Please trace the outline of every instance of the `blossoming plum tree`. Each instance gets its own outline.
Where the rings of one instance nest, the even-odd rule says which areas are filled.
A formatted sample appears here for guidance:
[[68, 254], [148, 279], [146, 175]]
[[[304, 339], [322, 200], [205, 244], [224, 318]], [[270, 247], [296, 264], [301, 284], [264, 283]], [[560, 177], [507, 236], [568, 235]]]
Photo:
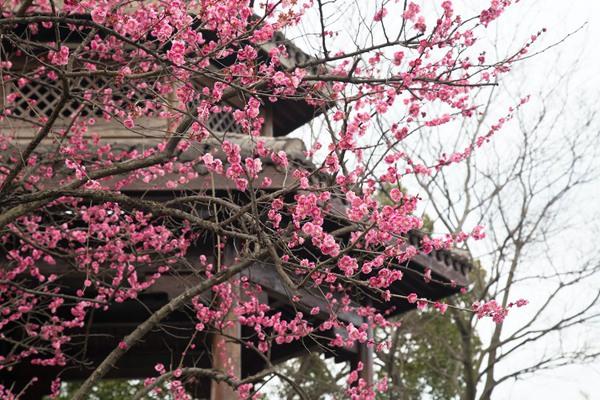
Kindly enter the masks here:
[[[330, 40], [339, 33], [328, 24], [327, 10], [334, 4], [367, 13], [352, 2], [219, 0], [103, 1], [2, 0], [0, 66], [3, 94], [0, 145], [0, 244], [2, 252], [0, 275], [0, 372], [23, 364], [63, 369], [75, 362], [70, 345], [91, 314], [101, 314], [113, 304], [134, 300], [181, 265], [201, 279], [152, 313], [118, 344], [89, 375], [73, 398], [82, 400], [128, 351], [182, 307], [192, 308], [197, 333], [227, 332], [229, 314], [257, 334], [243, 344], [267, 355], [273, 345], [293, 342], [334, 329], [345, 332], [330, 343], [333, 347], [371, 340], [370, 345], [386, 348], [368, 336], [368, 328], [389, 324], [384, 315], [365, 305], [357, 311], [369, 321], [359, 327], [339, 321], [333, 311], [313, 308], [309, 314], [330, 313], [325, 323], [313, 327], [306, 312], [287, 318], [260, 301], [259, 289], [239, 276], [257, 261], [271, 263], [289, 291], [291, 303], [302, 287], [319, 287], [332, 310], [337, 301], [347, 305], [350, 288], [369, 286], [384, 301], [390, 301], [390, 286], [404, 276], [395, 266], [421, 253], [452, 247], [455, 243], [483, 237], [481, 226], [439, 238], [425, 236], [418, 247], [405, 241], [409, 231], [421, 228], [422, 222], [414, 213], [420, 199], [395, 189], [390, 194], [395, 204], [379, 204], [376, 194], [381, 184], [398, 185], [407, 174], [429, 175], [463, 159], [491, 139], [513, 112], [512, 108], [470, 147], [424, 164], [402, 151], [399, 143], [425, 126], [443, 125], [478, 116], [477, 104], [472, 103], [472, 90], [495, 85], [496, 78], [525, 55], [537, 34], [505, 58], [490, 61], [477, 39], [511, 4], [510, 0], [490, 0], [476, 16], [458, 16], [451, 1], [437, 3], [435, 19], [416, 2], [377, 2], [376, 10], [361, 22], [368, 44], [338, 51]], [[268, 122], [267, 107], [282, 101], [306, 102], [322, 117], [329, 140], [315, 143], [305, 154], [313, 165], [294, 163], [283, 150], [273, 149], [261, 134]], [[175, 398], [188, 398], [181, 376], [195, 374], [232, 386], [243, 399], [255, 394], [254, 383], [278, 372], [271, 368], [243, 380], [226, 370], [156, 366], [156, 376], [147, 376], [145, 394], [167, 387]], [[319, 22], [319, 49], [308, 59], [286, 67], [287, 47], [272, 40], [277, 32], [298, 30], [307, 20]], [[190, 193], [185, 186], [198, 176], [198, 167], [208, 171], [213, 178], [229, 183], [236, 194], [224, 199], [209, 188]], [[217, 134], [209, 123], [212, 114], [229, 113], [247, 141], [243, 148], [227, 134]], [[103, 137], [96, 127], [108, 122], [147, 145], [121, 148]], [[375, 390], [385, 389], [385, 380], [373, 386], [359, 380], [356, 370], [348, 381], [348, 398], [373, 398]], [[139, 183], [181, 193], [170, 201], [130, 194], [128, 188]], [[508, 311], [494, 302], [473, 305], [478, 316], [501, 321]], [[381, 114], [395, 115], [372, 146], [364, 146], [364, 139]], [[188, 263], [191, 247], [208, 236], [216, 240], [210, 254], [194, 254], [195, 264]], [[262, 172], [267, 159], [285, 173], [286, 179], [279, 188]], [[404, 300], [444, 312], [448, 306], [410, 293]], [[2, 398], [13, 398], [29, 388], [16, 388], [5, 382], [0, 388]], [[233, 243], [236, 253], [225, 257], [226, 244]], [[257, 49], [265, 43], [274, 43], [263, 55]], [[190, 159], [179, 156], [192, 149], [198, 154]], [[60, 377], [51, 384], [56, 396], [60, 387]], [[165, 121], [162, 131], [147, 121]], [[219, 301], [205, 302], [207, 293]], [[55, 93], [48, 107], [48, 90]], [[85, 86], [90, 80], [103, 85]]]

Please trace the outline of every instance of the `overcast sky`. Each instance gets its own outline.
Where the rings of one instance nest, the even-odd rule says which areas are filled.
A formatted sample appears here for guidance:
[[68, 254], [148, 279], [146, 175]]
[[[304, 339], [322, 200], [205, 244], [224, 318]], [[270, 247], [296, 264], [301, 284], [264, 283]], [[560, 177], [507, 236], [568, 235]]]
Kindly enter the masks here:
[[[511, 25], [520, 25], [518, 29], [526, 31], [529, 26], [533, 31], [543, 26], [549, 30], [542, 41], [541, 45], [550, 45], [561, 40], [585, 24], [583, 28], [560, 44], [541, 55], [528, 61], [524, 67], [530, 80], [524, 82], [525, 86], [530, 86], [532, 95], [540, 85], [544, 85], [549, 68], [555, 68], [560, 71], [567, 71], [575, 59], [579, 58], [578, 68], [573, 74], [572, 92], [570, 98], [572, 112], [577, 113], [578, 107], [595, 109], [600, 96], [600, 0], [574, 0], [570, 1], [558, 0], [522, 0], [506, 17], [503, 23], [504, 29]], [[600, 362], [584, 366], [564, 368], [539, 374], [524, 381], [512, 382], [502, 385], [494, 397], [500, 399], [600, 399]], [[600, 214], [600, 187], [595, 184], [582, 193], [574, 207], [579, 208], [589, 223], [583, 226], [583, 232], [578, 242], [583, 251], [594, 251], [600, 254], [600, 246], [596, 244], [597, 238], [594, 231], [598, 225], [597, 219]], [[585, 329], [582, 334], [593, 340], [596, 334], [596, 343], [600, 343], [599, 327]], [[524, 352], [521, 357], [516, 357], [513, 362], [526, 362], [531, 353]], [[598, 280], [589, 284], [585, 290], [598, 292]], [[550, 350], [555, 343], [547, 343], [545, 347], [538, 347], [537, 351]], [[543, 264], [534, 266], [542, 268]]]

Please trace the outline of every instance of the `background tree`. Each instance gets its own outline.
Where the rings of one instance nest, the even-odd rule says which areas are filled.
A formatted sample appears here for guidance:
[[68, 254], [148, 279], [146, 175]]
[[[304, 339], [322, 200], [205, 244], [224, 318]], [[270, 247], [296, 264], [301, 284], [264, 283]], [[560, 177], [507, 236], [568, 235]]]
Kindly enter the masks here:
[[[495, 298], [505, 307], [514, 293], [532, 293], [527, 318], [493, 326], [482, 326], [477, 318], [450, 311], [450, 324], [429, 335], [440, 338], [431, 342], [453, 344], [438, 351], [447, 362], [440, 365], [433, 360], [418, 365], [422, 386], [405, 370], [388, 393], [396, 390], [409, 398], [423, 398], [429, 390], [434, 398], [491, 399], [498, 386], [510, 380], [524, 379], [545, 370], [595, 361], [599, 354], [592, 337], [582, 341], [582, 334], [598, 320], [600, 292], [594, 288], [600, 269], [596, 251], [591, 247], [591, 255], [570, 247], [569, 235], [577, 236], [585, 220], [578, 220], [578, 204], [584, 204], [589, 185], [597, 182], [598, 121], [596, 111], [585, 108], [570, 113], [569, 91], [574, 67], [567, 74], [557, 77], [553, 86], [535, 96], [526, 116], [519, 111], [505, 141], [499, 140], [488, 149], [474, 155], [452, 170], [452, 177], [443, 169], [428, 177], [419, 177], [417, 181], [429, 203], [427, 208], [441, 231], [454, 232], [475, 221], [489, 227], [486, 239], [478, 246], [465, 245], [471, 257], [480, 259], [479, 272], [473, 275], [474, 285], [468, 293], [450, 300], [454, 304], [463, 305]], [[414, 334], [410, 326], [390, 333], [409, 338], [408, 350], [403, 349], [401, 340], [392, 355], [381, 356], [384, 368], [399, 368], [411, 362], [422, 347], [417, 341], [409, 342]], [[507, 94], [497, 92], [489, 97], [477, 123], [462, 125], [460, 129], [476, 137], [481, 126], [493, 113], [494, 105]], [[435, 148], [453, 140], [444, 129], [438, 134], [420, 138], [432, 139], [418, 144], [418, 149]], [[562, 313], [555, 312], [561, 304], [568, 304]], [[439, 386], [453, 389], [441, 394]]]
[[[482, 224], [490, 228], [487, 237], [474, 247], [466, 246], [462, 250], [477, 261], [471, 277], [473, 285], [469, 291], [452, 299], [452, 304], [464, 306], [492, 299], [508, 299], [514, 293], [523, 294], [533, 302], [527, 306], [527, 316], [491, 327], [472, 316], [451, 310], [444, 317], [432, 310], [417, 311], [401, 316], [401, 326], [379, 330], [378, 334], [390, 344], [389, 350], [378, 352], [378, 373], [389, 378], [389, 391], [378, 395], [383, 399], [492, 399], [499, 386], [513, 380], [523, 380], [547, 371], [597, 361], [599, 352], [594, 340], [594, 328], [600, 314], [599, 306], [597, 245], [581, 242], [594, 227], [591, 201], [598, 178], [597, 150], [599, 137], [597, 113], [581, 102], [570, 97], [569, 93], [586, 93], [581, 89], [573, 89], [577, 62], [567, 68], [568, 72], [556, 75], [549, 73], [543, 91], [537, 94], [490, 148], [478, 152], [461, 164], [406, 184], [420, 185], [427, 207], [422, 220], [431, 222], [426, 230], [435, 233], [460, 231], [467, 224]], [[487, 121], [495, 119], [494, 111], [507, 98], [521, 98], [520, 94], [500, 90], [488, 95], [477, 121], [460, 126], [455, 137], [446, 128], [415, 138], [406, 153], [436, 155], [453, 142], [458, 150], [468, 145], [460, 141], [469, 136], [476, 138]], [[521, 70], [503, 88], [520, 87], [527, 74]], [[385, 204], [392, 186], [384, 184], [379, 199]]]

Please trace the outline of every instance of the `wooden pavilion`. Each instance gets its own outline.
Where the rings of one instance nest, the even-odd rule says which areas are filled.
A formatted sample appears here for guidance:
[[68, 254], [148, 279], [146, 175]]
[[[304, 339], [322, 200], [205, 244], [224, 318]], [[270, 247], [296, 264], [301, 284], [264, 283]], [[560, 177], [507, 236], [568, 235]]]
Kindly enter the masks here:
[[[153, 332], [126, 354], [106, 378], [134, 379], [157, 375], [153, 367], [158, 363], [170, 366], [174, 355], [186, 354], [182, 365], [206, 368], [219, 368], [226, 362], [212, 349], [219, 343], [227, 349], [229, 362], [233, 361], [236, 374], [243, 378], [255, 374], [265, 367], [265, 361], [257, 358], [254, 351], [217, 335], [206, 335], [198, 340], [204, 344], [191, 349], [186, 347], [196, 328], [188, 312], [182, 309], [172, 314], [164, 323], [165, 328]], [[158, 309], [200, 279], [188, 269], [176, 270], [164, 275], [137, 299], [111, 305], [108, 311], [96, 313], [84, 329], [77, 333], [82, 346], [73, 357], [85, 360], [85, 364], [60, 369], [62, 379], [67, 381], [85, 379], [113, 348], [154, 310]], [[413, 292], [429, 299], [440, 299], [456, 293], [467, 284], [467, 274], [471, 267], [468, 259], [453, 251], [439, 250], [426, 255], [418, 255], [402, 268], [404, 275], [403, 279], [394, 283], [390, 290], [395, 294], [406, 295]], [[302, 141], [287, 136], [290, 132], [312, 120], [321, 111], [301, 101], [284, 100], [263, 108], [262, 113], [266, 121], [263, 131], [268, 148], [285, 151], [291, 162], [310, 168], [310, 161], [306, 159]], [[264, 288], [259, 301], [291, 317], [299, 310], [306, 313], [313, 308], [328, 309], [324, 299], [315, 289], [302, 289], [299, 294], [300, 300], [292, 304], [288, 288], [270, 264], [258, 262], [242, 273], [249, 281]], [[312, 339], [274, 346], [269, 356], [272, 363], [276, 364], [310, 351], [321, 352], [339, 362], [363, 362], [362, 376], [368, 383], [373, 381], [373, 350], [364, 343], [348, 348], [332, 348], [328, 343], [338, 333], [333, 330], [319, 340]], [[218, 195], [229, 195], [237, 190], [231, 182], [198, 166], [198, 176], [176, 190], [167, 189], [167, 183], [173, 176], [164, 176], [148, 184], [137, 182], [122, 188], [121, 192], [147, 199], [168, 201], [183, 193], [206, 191], [209, 187]], [[36, 367], [22, 363], [11, 370], [0, 372], [0, 382], [25, 387], [33, 376], [48, 377], [33, 384], [23, 398], [38, 399], [48, 392], [49, 384], [60, 370], [47, 367]], [[144, 140], [130, 131], [109, 123], [102, 127], [102, 140], [124, 149], [142, 148], [153, 145], [153, 130], [157, 136], [168, 128], [153, 121], [146, 121], [147, 136]], [[368, 290], [357, 290], [351, 305], [358, 306], [367, 301], [380, 312], [393, 316], [412, 310], [415, 305], [399, 299], [384, 303], [372, 300], [378, 296], [369, 296]], [[264, 57], [271, 47], [284, 44], [288, 51], [288, 57], [281, 60], [282, 68], [293, 69], [295, 65], [305, 62], [309, 57], [279, 34], [272, 41], [261, 46], [260, 52]], [[248, 138], [238, 133], [231, 115], [224, 113], [211, 117], [210, 128], [246, 148]], [[198, 398], [229, 399], [233, 394], [225, 384], [211, 384], [209, 380], [197, 380], [190, 388]], [[38, 113], [47, 113], [58, 101], [50, 86], [33, 84], [23, 90], [37, 100]], [[261, 179], [265, 175], [273, 180], [272, 191], [285, 186], [287, 175], [269, 159], [264, 159]], [[218, 144], [209, 140], [200, 146], [193, 147], [177, 155], [180, 161], [191, 160], [209, 151], [217, 157], [225, 157], [218, 150]], [[70, 273], [65, 265], [43, 265], [44, 272], [63, 276], [62, 285], [80, 287], [81, 276]], [[188, 264], [198, 263], [198, 255], [214, 253], [214, 243], [208, 239], [188, 251]], [[337, 317], [342, 321], [360, 325], [365, 321], [358, 313], [339, 311]], [[26, 144], [33, 134], [30, 128], [13, 125], [19, 140]], [[55, 29], [40, 29], [35, 40], [51, 42], [56, 34]], [[237, 322], [227, 334], [243, 338], [252, 334]], [[63, 25], [59, 30], [69, 42], [81, 40]], [[235, 243], [229, 242], [223, 250], [225, 258], [235, 258]], [[326, 321], [330, 313], [321, 312], [311, 316], [313, 325]], [[107, 84], [87, 79], [80, 82], [83, 87], [100, 87]], [[417, 245], [422, 237], [420, 232], [411, 232], [409, 242]], [[24, 101], [15, 112], [26, 114], [31, 106]], [[426, 269], [431, 269], [433, 282], [425, 283], [423, 276]], [[231, 99], [232, 106], [239, 106], [238, 99]], [[0, 346], [0, 354], [6, 351]]]

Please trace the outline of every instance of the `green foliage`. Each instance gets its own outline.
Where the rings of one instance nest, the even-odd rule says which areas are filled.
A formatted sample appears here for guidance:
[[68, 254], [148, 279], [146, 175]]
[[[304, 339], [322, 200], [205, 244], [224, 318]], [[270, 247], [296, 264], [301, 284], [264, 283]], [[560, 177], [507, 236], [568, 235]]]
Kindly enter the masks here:
[[[381, 337], [386, 336], [392, 345], [389, 354], [377, 354], [383, 366], [377, 370], [380, 377], [388, 376], [389, 392], [378, 395], [378, 400], [388, 399], [401, 400], [449, 400], [463, 398], [466, 392], [465, 372], [465, 357], [471, 356], [467, 365], [471, 364], [472, 373], [476, 373], [476, 361], [479, 357], [482, 346], [480, 338], [469, 322], [469, 315], [462, 312], [449, 309], [445, 316], [434, 310], [414, 311], [400, 317], [401, 326], [390, 331], [378, 332]], [[485, 278], [485, 272], [478, 259], [473, 262], [474, 267], [469, 277], [474, 286], [469, 293], [452, 296], [451, 302], [462, 307], [469, 307], [477, 296], [481, 285]], [[459, 323], [466, 328], [466, 332], [460, 332]]]
[[[89, 400], [130, 400], [137, 391], [143, 388], [143, 382], [135, 380], [118, 380], [105, 380], [94, 386], [93, 390], [89, 397]], [[69, 400], [81, 385], [79, 382], [66, 382], [62, 384], [60, 396], [57, 398], [60, 400]]]
[[[280, 372], [288, 376], [299, 386], [300, 386], [310, 399], [321, 399], [329, 395], [334, 395], [342, 392], [342, 387], [337, 383], [347, 370], [335, 375], [329, 367], [327, 362], [318, 353], [312, 353], [289, 361], [282, 366]], [[279, 399], [294, 400], [300, 398], [291, 385], [287, 384], [280, 387], [277, 394]]]
[[[424, 399], [445, 400], [458, 399], [464, 391], [463, 365], [460, 361], [461, 341], [461, 335], [450, 315], [442, 315], [435, 311], [427, 311], [422, 313], [412, 312], [402, 317], [402, 326], [389, 333], [389, 337], [393, 347], [393, 353], [379, 355], [385, 366], [379, 371], [380, 375], [388, 376], [390, 384], [388, 392], [377, 395], [379, 399], [418, 400]], [[480, 346], [478, 339], [476, 346]]]

